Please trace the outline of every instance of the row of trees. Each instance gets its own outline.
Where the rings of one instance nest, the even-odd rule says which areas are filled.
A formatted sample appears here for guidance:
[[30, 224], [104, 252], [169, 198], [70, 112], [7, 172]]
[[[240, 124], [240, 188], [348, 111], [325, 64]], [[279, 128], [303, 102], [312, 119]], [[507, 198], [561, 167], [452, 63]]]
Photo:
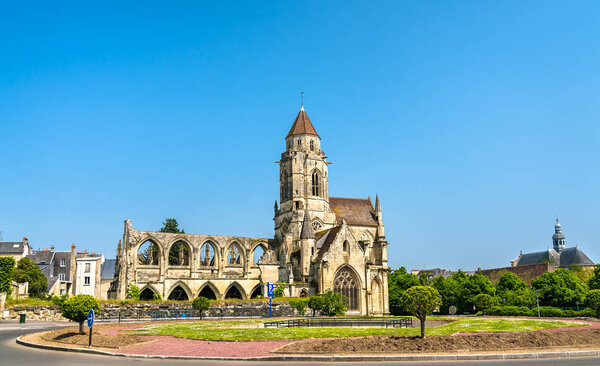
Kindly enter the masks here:
[[495, 286], [489, 278], [479, 273], [472, 275], [467, 275], [460, 270], [448, 278], [438, 277], [432, 280], [423, 275], [418, 277], [407, 272], [404, 267], [391, 272], [389, 278], [389, 288], [390, 310], [393, 314], [405, 314], [401, 299], [404, 291], [414, 286], [430, 286], [436, 289], [442, 297], [440, 312], [447, 314], [451, 305], [455, 306], [458, 313], [470, 313], [475, 310], [477, 304], [486, 301], [491, 305], [533, 307], [537, 304], [536, 292], [539, 293], [540, 306], [567, 307], [575, 307], [583, 304], [587, 294], [592, 290], [600, 289], [600, 265], [594, 269], [593, 276], [585, 282], [575, 273], [578, 269], [572, 270], [559, 268], [554, 272], [545, 273], [534, 279], [529, 287], [521, 278], [510, 272], [503, 274]]

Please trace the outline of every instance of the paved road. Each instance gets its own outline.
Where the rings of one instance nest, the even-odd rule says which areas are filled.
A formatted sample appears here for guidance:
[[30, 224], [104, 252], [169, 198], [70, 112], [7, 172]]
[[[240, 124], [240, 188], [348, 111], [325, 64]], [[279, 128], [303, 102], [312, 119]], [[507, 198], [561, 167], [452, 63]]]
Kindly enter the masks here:
[[[153, 365], [167, 366], [200, 364], [210, 366], [226, 366], [241, 364], [249, 366], [264, 365], [264, 362], [250, 362], [182, 360], [130, 359], [125, 358], [41, 350], [22, 346], [15, 344], [15, 338], [21, 335], [47, 330], [57, 329], [63, 327], [65, 323], [30, 322], [22, 325], [14, 321], [1, 321], [0, 326], [0, 365], [35, 366], [55, 365], [68, 366], [107, 366], [110, 362], [110, 366]], [[522, 360], [512, 361], [471, 361], [449, 362], [379, 362], [363, 363], [359, 365], [397, 365], [428, 366], [445, 366], [461, 364], [491, 366], [513, 366], [517, 365], [532, 366], [577, 366], [600, 365], [600, 358], [572, 358], [570, 359]], [[299, 366], [321, 365], [325, 363], [301, 362], [293, 362]], [[357, 365], [357, 363], [334, 363], [338, 365]], [[285, 364], [281, 362], [273, 362], [266, 365], [274, 365]]]

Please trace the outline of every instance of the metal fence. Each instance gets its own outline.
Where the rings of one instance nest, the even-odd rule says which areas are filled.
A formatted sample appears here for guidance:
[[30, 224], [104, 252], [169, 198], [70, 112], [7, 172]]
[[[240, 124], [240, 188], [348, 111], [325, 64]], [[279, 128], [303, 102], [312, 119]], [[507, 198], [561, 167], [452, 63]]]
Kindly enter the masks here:
[[[233, 308], [229, 307], [212, 307], [201, 312], [192, 308], [186, 309], [137, 309], [133, 308], [125, 309], [104, 309], [97, 314], [96, 319], [99, 321], [124, 321], [163, 320], [181, 320], [194, 319], [205, 318], [213, 319], [236, 318], [262, 318], [269, 317], [269, 308], [251, 308], [237, 307]], [[273, 316], [290, 316], [289, 311], [273, 308]]]
[[386, 318], [376, 319], [328, 319], [320, 318], [310, 319], [312, 318], [295, 319], [264, 323], [264, 328], [285, 328], [308, 327], [370, 327], [393, 328], [413, 328], [412, 317], [400, 317], [402, 318], [384, 319]]

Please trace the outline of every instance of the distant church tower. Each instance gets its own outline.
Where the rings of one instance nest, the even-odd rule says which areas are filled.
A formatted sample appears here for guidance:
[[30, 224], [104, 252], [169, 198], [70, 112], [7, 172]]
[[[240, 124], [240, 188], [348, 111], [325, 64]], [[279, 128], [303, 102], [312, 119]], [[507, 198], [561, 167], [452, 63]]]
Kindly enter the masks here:
[[561, 252], [565, 247], [565, 237], [563, 233], [561, 231], [561, 225], [557, 217], [555, 227], [555, 232], [552, 237], [553, 241], [553, 247], [557, 252]]

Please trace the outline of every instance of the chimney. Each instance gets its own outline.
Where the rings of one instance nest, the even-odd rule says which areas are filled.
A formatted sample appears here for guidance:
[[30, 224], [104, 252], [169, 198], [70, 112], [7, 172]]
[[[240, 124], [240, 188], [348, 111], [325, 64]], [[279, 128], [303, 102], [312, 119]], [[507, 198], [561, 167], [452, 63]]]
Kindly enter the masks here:
[[55, 250], [55, 246], [53, 245], [50, 246], [50, 251], [54, 252], [53, 251]]

